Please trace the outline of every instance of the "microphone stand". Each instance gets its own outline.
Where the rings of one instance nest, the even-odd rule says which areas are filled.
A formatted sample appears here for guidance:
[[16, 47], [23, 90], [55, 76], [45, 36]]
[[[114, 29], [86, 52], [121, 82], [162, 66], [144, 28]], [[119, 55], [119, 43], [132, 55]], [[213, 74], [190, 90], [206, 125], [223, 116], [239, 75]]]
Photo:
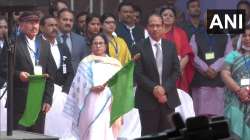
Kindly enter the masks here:
[[[14, 70], [15, 62], [14, 64], [15, 52], [15, 41], [10, 41], [10, 38], [9, 40], [5, 34], [4, 38], [6, 46], [6, 47], [8, 54], [7, 60], [8, 62], [7, 67], [8, 65], [7, 74], [7, 107], [7, 136], [11, 136], [12, 135], [13, 127], [13, 84], [14, 74]], [[8, 22], [10, 19], [11, 18], [8, 18]], [[9, 12], [8, 16], [10, 14]]]

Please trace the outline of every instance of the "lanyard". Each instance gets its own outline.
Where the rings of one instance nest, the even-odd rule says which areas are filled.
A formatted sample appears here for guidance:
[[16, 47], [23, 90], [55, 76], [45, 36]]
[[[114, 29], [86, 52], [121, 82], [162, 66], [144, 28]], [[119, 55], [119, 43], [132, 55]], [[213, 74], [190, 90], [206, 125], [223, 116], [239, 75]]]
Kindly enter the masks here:
[[112, 40], [110, 41], [115, 50], [115, 57], [118, 58], [119, 48], [118, 49], [118, 44], [115, 38], [113, 37], [112, 37], [115, 43], [114, 44]]
[[40, 52], [40, 42], [39, 42], [35, 40], [35, 52], [32, 48], [31, 49], [29, 45], [30, 45], [27, 41], [27, 44], [29, 44], [28, 47], [29, 50], [34, 54], [35, 58], [35, 65], [38, 65], [39, 64]]

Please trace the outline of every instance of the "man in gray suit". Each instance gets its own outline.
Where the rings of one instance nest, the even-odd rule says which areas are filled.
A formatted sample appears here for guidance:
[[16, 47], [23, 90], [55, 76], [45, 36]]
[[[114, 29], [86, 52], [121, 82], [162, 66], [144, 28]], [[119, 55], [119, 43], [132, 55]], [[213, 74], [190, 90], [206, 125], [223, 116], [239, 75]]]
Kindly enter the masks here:
[[59, 42], [68, 47], [71, 54], [71, 60], [74, 72], [75, 73], [77, 69], [79, 63], [84, 57], [88, 55], [88, 52], [86, 40], [85, 38], [73, 32], [72, 32], [74, 17], [74, 15], [72, 11], [68, 9], [63, 9], [58, 12], [58, 18], [57, 16], [59, 31], [58, 36]]

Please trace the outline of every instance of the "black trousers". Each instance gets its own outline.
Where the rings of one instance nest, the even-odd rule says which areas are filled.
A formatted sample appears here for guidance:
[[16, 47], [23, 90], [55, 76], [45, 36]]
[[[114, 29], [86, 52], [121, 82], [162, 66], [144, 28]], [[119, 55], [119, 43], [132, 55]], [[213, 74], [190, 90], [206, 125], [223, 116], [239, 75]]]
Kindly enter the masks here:
[[40, 112], [35, 124], [30, 127], [25, 127], [18, 124], [18, 122], [21, 118], [22, 117], [22, 113], [18, 112], [16, 112], [14, 111], [13, 121], [14, 127], [13, 125], [15, 131], [16, 130], [21, 130], [31, 132], [37, 133], [44, 134], [45, 117], [45, 114], [42, 112]]
[[154, 110], [145, 110], [139, 109], [139, 112], [142, 129], [142, 136], [147, 135], [153, 135], [163, 131], [167, 129], [169, 129], [173, 127], [173, 125], [171, 122], [171, 118], [168, 116], [174, 112], [174, 109], [172, 109], [168, 107], [165, 105], [160, 105], [160, 107]]

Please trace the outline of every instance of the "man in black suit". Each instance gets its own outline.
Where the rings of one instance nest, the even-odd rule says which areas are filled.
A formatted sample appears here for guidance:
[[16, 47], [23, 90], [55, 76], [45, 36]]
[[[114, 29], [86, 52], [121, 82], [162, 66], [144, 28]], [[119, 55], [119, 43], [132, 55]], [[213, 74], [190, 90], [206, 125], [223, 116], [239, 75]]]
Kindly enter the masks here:
[[42, 37], [45, 41], [46, 39], [50, 44], [50, 50], [52, 54], [53, 58], [53, 62], [54, 78], [55, 84], [62, 86], [62, 92], [67, 93], [68, 93], [71, 85], [71, 83], [74, 77], [74, 73], [73, 68], [71, 62], [71, 57], [70, 52], [67, 46], [65, 46], [62, 44], [58, 43], [57, 38], [57, 34], [58, 30], [57, 25], [57, 19], [51, 16], [47, 16], [47, 17], [42, 18], [40, 23], [42, 32], [43, 32]]
[[3, 67], [3, 63], [7, 60], [5, 60], [7, 56], [7, 50], [4, 49], [7, 49], [5, 44], [6, 42], [4, 40], [4, 35], [7, 35], [8, 31], [8, 28], [7, 19], [3, 18], [5, 17], [0, 16], [0, 89], [2, 88], [5, 82], [7, 77], [2, 73]]
[[[29, 11], [22, 13], [19, 19], [20, 21], [21, 34], [17, 38], [15, 45], [16, 45], [15, 65], [14, 78], [14, 86], [13, 92], [14, 112], [13, 116], [14, 122], [14, 129], [24, 130], [27, 131], [40, 133], [44, 133], [44, 127], [45, 115], [49, 110], [52, 103], [52, 96], [54, 89], [53, 85], [54, 83], [52, 78], [53, 74], [52, 56], [49, 47], [49, 43], [37, 37], [39, 30], [39, 17], [36, 13]], [[22, 116], [25, 109], [27, 95], [29, 82], [28, 78], [29, 76], [39, 72], [42, 68], [42, 74], [48, 74], [49, 76], [46, 81], [45, 89], [41, 106], [41, 111], [34, 125], [30, 127], [25, 127], [18, 124], [18, 122]]]
[[139, 61], [136, 64], [135, 71], [135, 75], [137, 86], [135, 97], [135, 104], [139, 111], [142, 128], [142, 135], [155, 134], [159, 132], [163, 131], [171, 127], [170, 123], [168, 119], [168, 115], [174, 111], [175, 107], [179, 105], [180, 101], [177, 92], [176, 85], [176, 80], [180, 73], [179, 62], [176, 52], [175, 46], [172, 43], [162, 39], [163, 21], [160, 15], [156, 14], [151, 14], [148, 18], [147, 25], [147, 29], [150, 37], [143, 40], [136, 44], [136, 47], [141, 56]]

